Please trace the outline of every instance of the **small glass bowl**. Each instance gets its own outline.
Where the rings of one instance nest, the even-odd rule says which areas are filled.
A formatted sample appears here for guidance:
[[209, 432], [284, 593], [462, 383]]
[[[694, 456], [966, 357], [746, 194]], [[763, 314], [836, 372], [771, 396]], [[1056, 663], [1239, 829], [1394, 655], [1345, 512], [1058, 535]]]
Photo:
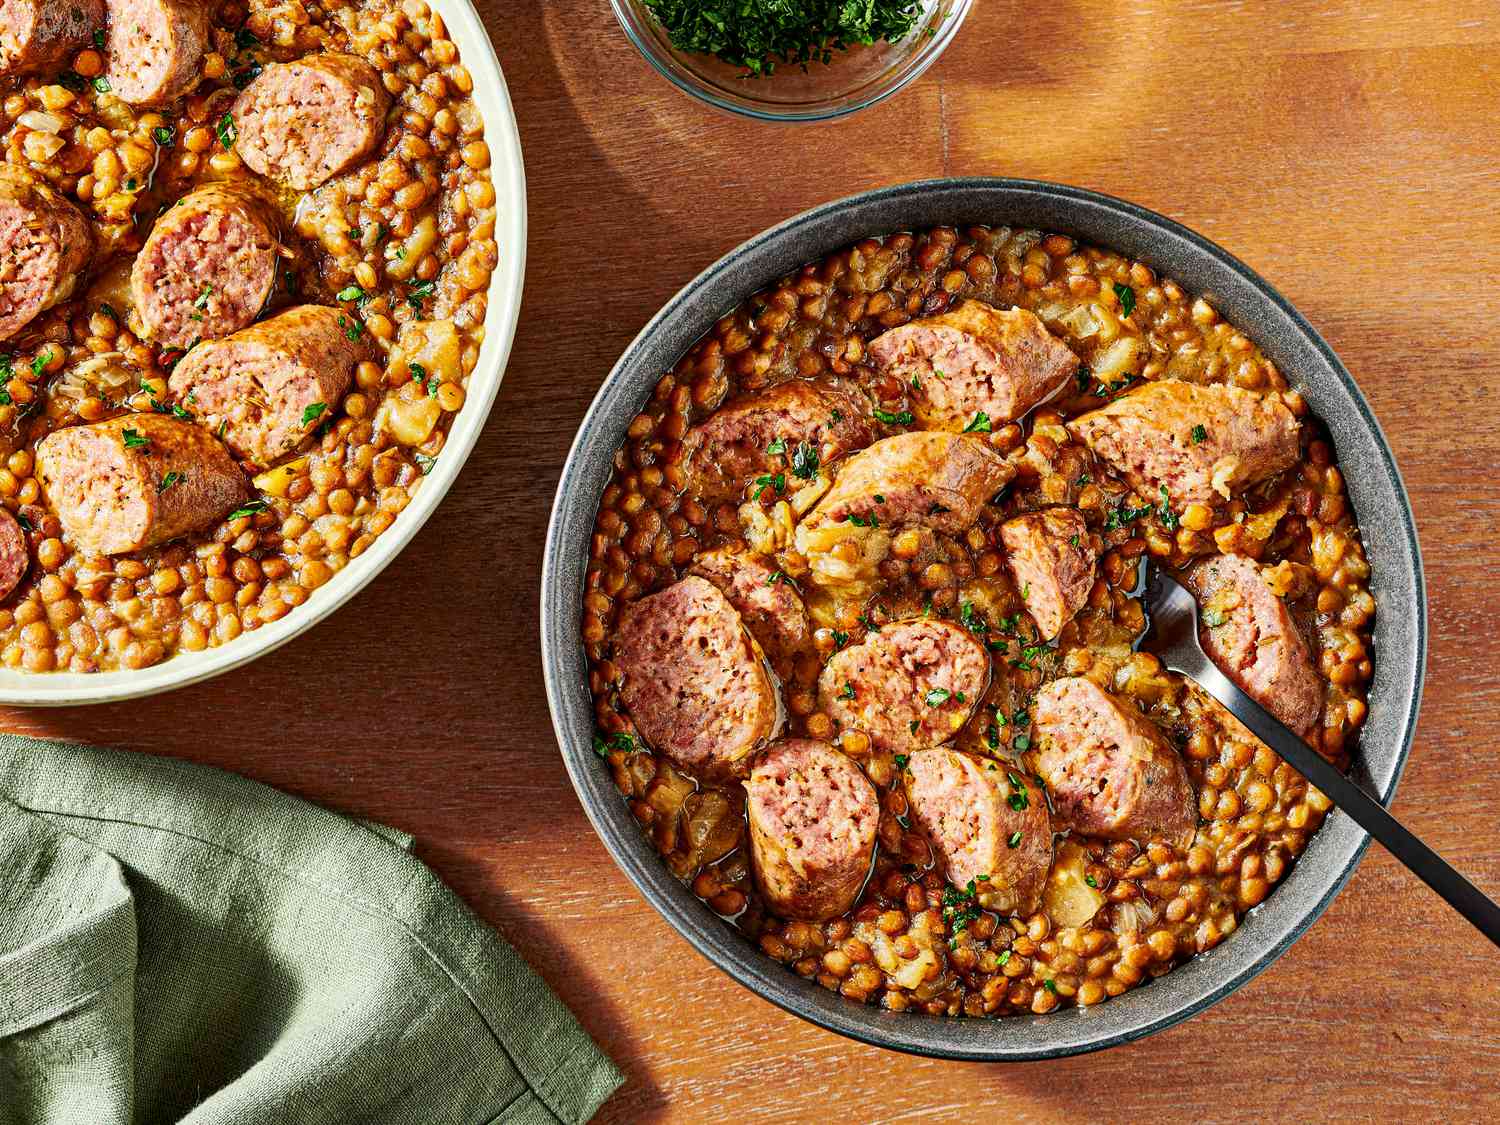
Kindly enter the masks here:
[[726, 64], [715, 57], [678, 51], [642, 0], [610, 0], [616, 17], [632, 43], [658, 72], [683, 91], [708, 104], [726, 112], [765, 121], [823, 121], [844, 116], [886, 99], [926, 71], [947, 49], [971, 8], [972, 0], [928, 0], [913, 32], [898, 43], [883, 42], [835, 53], [830, 63], [778, 65], [773, 75], [747, 78], [742, 68]]

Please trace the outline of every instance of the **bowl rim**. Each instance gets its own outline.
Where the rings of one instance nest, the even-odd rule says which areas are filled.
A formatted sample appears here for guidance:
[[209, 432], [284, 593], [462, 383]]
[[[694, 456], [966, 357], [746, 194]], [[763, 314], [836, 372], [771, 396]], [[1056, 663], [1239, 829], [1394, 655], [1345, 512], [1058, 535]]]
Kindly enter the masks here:
[[[727, 308], [692, 307], [694, 296], [740, 263], [774, 255], [781, 245], [842, 212], [886, 203], [897, 210], [937, 196], [966, 197], [978, 192], [1000, 199], [1036, 198], [1108, 214], [1150, 235], [1185, 245], [1208, 259], [1209, 268], [1248, 286], [1332, 375], [1352, 406], [1363, 434], [1377, 446], [1384, 484], [1400, 514], [1391, 553], [1377, 573], [1413, 599], [1407, 651], [1387, 654], [1400, 680], [1393, 685], [1395, 740], [1373, 777], [1362, 754], [1350, 771], [1389, 804], [1411, 749], [1423, 690], [1428, 638], [1426, 581], [1411, 506], [1390, 445], [1353, 378], [1324, 339], [1286, 299], [1247, 265], [1199, 234], [1142, 206], [1086, 189], [1032, 180], [973, 177], [921, 181], [880, 188], [814, 207], [756, 235], [715, 262], [675, 294], [636, 336], [599, 388], [580, 425], [561, 474], [544, 547], [540, 631], [547, 698], [564, 763], [587, 816], [612, 857], [647, 901], [710, 962], [756, 995], [818, 1026], [866, 1044], [923, 1056], [978, 1061], [1032, 1061], [1071, 1056], [1122, 1044], [1162, 1030], [1218, 1003], [1263, 971], [1313, 924], [1350, 879], [1370, 840], [1348, 817], [1335, 808], [1267, 902], [1251, 910], [1232, 939], [1107, 1004], [1038, 1016], [980, 1020], [885, 1012], [858, 1005], [801, 978], [755, 948], [674, 879], [638, 827], [591, 745], [592, 705], [582, 708], [588, 727], [584, 738], [570, 738], [570, 719], [578, 717], [578, 680], [589, 695], [578, 618], [563, 611], [581, 604], [583, 589], [565, 587], [559, 574], [587, 545], [568, 541], [571, 520], [586, 510], [590, 528], [601, 490], [581, 496], [591, 457], [611, 463], [619, 434], [600, 423], [611, 398], [631, 376], [633, 363], [669, 317], [692, 314], [706, 331]], [[662, 368], [634, 373], [636, 405], [645, 400]], [[836, 249], [848, 240], [803, 253], [805, 262]], [[784, 269], [760, 277], [757, 287], [774, 283]]]
[[0, 668], [0, 706], [51, 707], [99, 704], [144, 697], [196, 684], [257, 660], [314, 627], [354, 597], [396, 558], [433, 514], [462, 469], [483, 430], [504, 377], [518, 325], [526, 263], [528, 221], [525, 170], [514, 107], [492, 41], [472, 0], [433, 0], [475, 81], [472, 95], [483, 117], [496, 196], [496, 236], [501, 258], [491, 278], [480, 359], [470, 376], [464, 408], [454, 417], [444, 448], [416, 495], [385, 533], [289, 614], [225, 644], [195, 653], [182, 652], [150, 668], [89, 673], [28, 673]]
[[755, 104], [724, 97], [708, 86], [685, 78], [663, 63], [652, 45], [644, 40], [634, 21], [629, 0], [610, 0], [611, 8], [621, 29], [643, 59], [662, 77], [690, 97], [720, 111], [760, 122], [793, 124], [824, 122], [842, 118], [873, 106], [897, 94], [922, 75], [946, 53], [971, 10], [974, 0], [947, 0], [952, 7], [943, 25], [923, 48], [917, 62], [898, 78], [869, 96], [857, 98], [846, 105], [830, 107], [822, 103], [797, 103], [785, 109], [760, 108]]

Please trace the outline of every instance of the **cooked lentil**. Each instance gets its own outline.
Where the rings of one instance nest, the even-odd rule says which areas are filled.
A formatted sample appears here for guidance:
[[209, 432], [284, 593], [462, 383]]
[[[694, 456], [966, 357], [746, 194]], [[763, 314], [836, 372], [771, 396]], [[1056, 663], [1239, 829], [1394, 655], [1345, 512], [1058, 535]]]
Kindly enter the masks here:
[[[215, 647], [287, 615], [373, 543], [414, 497], [442, 448], [483, 344], [488, 284], [497, 260], [495, 194], [473, 81], [440, 15], [423, 0], [234, 0], [214, 6], [212, 38], [196, 89], [165, 109], [132, 108], [95, 81], [106, 60], [92, 47], [78, 51], [64, 74], [0, 79], [0, 136], [6, 164], [31, 170], [80, 207], [96, 228], [98, 251], [76, 298], [54, 307], [5, 344], [0, 409], [0, 496], [26, 527], [33, 561], [29, 575], [0, 609], [0, 662], [13, 669], [85, 672], [146, 667], [182, 652]], [[140, 410], [185, 410], [165, 393], [169, 371], [181, 354], [152, 347], [130, 307], [128, 271], [157, 214], [204, 181], [254, 181], [235, 152], [234, 98], [266, 65], [325, 50], [355, 54], [375, 67], [394, 102], [383, 141], [370, 159], [305, 196], [282, 189], [277, 197], [293, 245], [268, 312], [303, 302], [340, 306], [350, 315], [350, 332], [367, 334], [380, 360], [362, 363], [344, 401], [327, 403], [323, 426], [302, 448], [273, 466], [249, 466], [259, 497], [203, 533], [131, 555], [91, 558], [74, 549], [33, 477], [35, 444], [54, 429]]]
[[[1193, 686], [1129, 647], [1144, 625], [1139, 602], [1130, 593], [1143, 552], [1176, 565], [1220, 551], [1250, 555], [1310, 635], [1323, 689], [1322, 720], [1312, 739], [1326, 757], [1346, 765], [1363, 723], [1372, 668], [1370, 570], [1327, 434], [1249, 336], [1145, 264], [1054, 233], [974, 226], [868, 239], [797, 271], [729, 313], [665, 375], [630, 427], [596, 518], [581, 626], [601, 736], [596, 745], [635, 816], [673, 872], [765, 953], [852, 1001], [932, 1014], [998, 1016], [1097, 1004], [1148, 981], [1227, 938], [1285, 875], [1330, 807], [1327, 799]], [[747, 537], [734, 504], [705, 505], [686, 492], [681, 443], [687, 431], [737, 395], [791, 379], [833, 374], [861, 382], [881, 412], [909, 422], [908, 388], [868, 364], [864, 345], [884, 330], [939, 313], [964, 297], [1032, 310], [1084, 360], [1078, 380], [1022, 422], [995, 426], [985, 439], [1018, 469], [1018, 477], [963, 535], [948, 537], [920, 527], [895, 534], [876, 595], [843, 602], [806, 588], [818, 648], [784, 684], [789, 736], [835, 739], [877, 787], [881, 808], [875, 869], [852, 911], [823, 924], [780, 919], [765, 908], [752, 878], [740, 786], [690, 779], [641, 741], [621, 705], [613, 639], [621, 608], [681, 578], [697, 554]], [[1060, 676], [1086, 676], [1137, 703], [1180, 752], [1198, 797], [1199, 824], [1189, 843], [1060, 838], [1042, 908], [1022, 918], [981, 910], [968, 890], [946, 885], [927, 841], [913, 828], [898, 772], [905, 764], [819, 710], [816, 680], [827, 657], [889, 621], [926, 613], [989, 631], [994, 674], [982, 705], [950, 746], [1020, 769], [1029, 761], [1028, 701], [1041, 685]], [[1197, 503], [1173, 513], [1158, 496], [1138, 496], [1061, 425], [1141, 381], [1166, 378], [1283, 392], [1303, 421], [1300, 464], [1217, 507]], [[1060, 502], [1082, 511], [1102, 550], [1088, 604], [1051, 646], [1038, 643], [1021, 597], [1007, 577], [998, 526], [1020, 512]], [[767, 489], [758, 504], [774, 520], [780, 492]], [[791, 580], [798, 580], [795, 558], [777, 553]]]

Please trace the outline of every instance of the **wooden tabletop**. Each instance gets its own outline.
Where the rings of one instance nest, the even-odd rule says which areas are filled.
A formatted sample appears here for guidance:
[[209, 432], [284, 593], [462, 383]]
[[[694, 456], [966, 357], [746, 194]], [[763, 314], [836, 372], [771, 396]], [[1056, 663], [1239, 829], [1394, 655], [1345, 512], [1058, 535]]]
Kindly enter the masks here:
[[673, 90], [634, 53], [602, 0], [481, 0], [517, 106], [528, 166], [531, 240], [523, 322], [500, 401], [467, 468], [436, 516], [384, 575], [328, 622], [256, 665], [173, 695], [97, 709], [4, 712], [0, 726], [197, 759], [417, 834], [421, 856], [522, 951], [624, 1069], [629, 1081], [600, 1114], [603, 1121], [992, 1120], [1500, 1119], [1500, 954], [1376, 847], [1325, 916], [1272, 968], [1215, 1009], [1145, 1041], [1068, 1062], [1005, 1066], [924, 1061], [855, 1045], [784, 1014], [711, 968], [641, 899], [593, 834], [564, 773], [544, 701], [537, 634], [538, 577], [544, 528], [562, 459], [586, 405], [624, 345], [680, 285], [749, 235], [814, 204], [876, 186], [947, 174], [1002, 174], [1062, 181], [1125, 197], [1179, 219], [1253, 265], [1305, 313], [1354, 371], [1394, 446], [1417, 516], [1430, 584], [1432, 643], [1422, 725], [1394, 809], [1492, 894], [1500, 894], [1500, 632], [1493, 626], [1500, 517], [1500, 12], [1494, 0], [1088, 0], [981, 0], [947, 56], [902, 95], [839, 124], [774, 128], [719, 116]]

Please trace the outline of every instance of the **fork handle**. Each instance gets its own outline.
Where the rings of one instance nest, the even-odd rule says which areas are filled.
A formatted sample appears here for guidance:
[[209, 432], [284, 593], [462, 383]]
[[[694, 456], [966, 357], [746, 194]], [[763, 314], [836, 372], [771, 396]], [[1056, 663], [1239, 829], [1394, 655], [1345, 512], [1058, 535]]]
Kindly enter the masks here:
[[1190, 673], [1206, 691], [1217, 698], [1248, 728], [1307, 779], [1495, 944], [1500, 947], [1500, 907], [1387, 812], [1379, 803], [1294, 734], [1288, 727], [1245, 693], [1211, 663]]

